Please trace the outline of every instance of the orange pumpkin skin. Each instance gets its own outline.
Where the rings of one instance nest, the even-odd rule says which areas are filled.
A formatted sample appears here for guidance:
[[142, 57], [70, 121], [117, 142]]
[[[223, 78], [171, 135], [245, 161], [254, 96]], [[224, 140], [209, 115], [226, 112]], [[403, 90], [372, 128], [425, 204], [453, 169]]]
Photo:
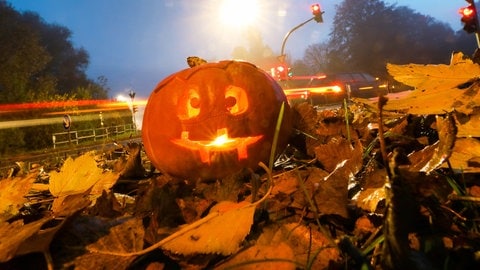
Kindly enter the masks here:
[[222, 61], [217, 63], [209, 63], [180, 71], [171, 75], [159, 83], [151, 94], [145, 109], [142, 128], [142, 137], [146, 153], [153, 165], [161, 171], [170, 175], [190, 179], [218, 179], [248, 168], [256, 169], [260, 161], [268, 163], [277, 120], [282, 103], [284, 103], [285, 109], [277, 147], [278, 154], [286, 145], [292, 129], [291, 111], [281, 87], [266, 73], [250, 63], [237, 61]]

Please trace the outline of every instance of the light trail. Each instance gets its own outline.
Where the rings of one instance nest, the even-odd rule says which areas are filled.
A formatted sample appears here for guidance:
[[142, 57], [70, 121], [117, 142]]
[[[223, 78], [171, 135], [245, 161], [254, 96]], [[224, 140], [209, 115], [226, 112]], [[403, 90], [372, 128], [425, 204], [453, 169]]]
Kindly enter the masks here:
[[[40, 102], [9, 104], [0, 104], [0, 115], [11, 113], [19, 113], [23, 111], [32, 111], [46, 109], [58, 109], [54, 112], [40, 112], [35, 119], [21, 119], [4, 121], [0, 121], [0, 129], [20, 128], [24, 127], [57, 124], [61, 125], [64, 119], [64, 115], [69, 114], [75, 122], [98, 120], [98, 113], [105, 112], [102, 116], [105, 119], [116, 117], [119, 116], [107, 113], [117, 111], [120, 113], [126, 113], [130, 114], [132, 109], [132, 101], [101, 100], [74, 100], [70, 101], [62, 101]], [[138, 100], [133, 102], [133, 105], [138, 106], [145, 106], [148, 100]], [[70, 107], [78, 107], [74, 109], [66, 109]], [[80, 107], [90, 106], [90, 108], [82, 108]], [[40, 119], [41, 115], [46, 117]]]

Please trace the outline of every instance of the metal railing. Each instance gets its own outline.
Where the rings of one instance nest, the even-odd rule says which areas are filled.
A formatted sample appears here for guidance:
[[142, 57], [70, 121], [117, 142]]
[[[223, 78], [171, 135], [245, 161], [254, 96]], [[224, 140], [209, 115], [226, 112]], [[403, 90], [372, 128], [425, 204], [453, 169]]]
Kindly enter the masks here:
[[58, 145], [74, 143], [78, 145], [80, 142], [90, 140], [96, 141], [100, 139], [116, 138], [116, 136], [126, 133], [131, 132], [136, 132], [135, 128], [133, 124], [124, 124], [126, 125], [121, 125], [82, 130], [72, 130], [64, 132], [54, 133], [52, 135], [53, 148], [55, 149]]

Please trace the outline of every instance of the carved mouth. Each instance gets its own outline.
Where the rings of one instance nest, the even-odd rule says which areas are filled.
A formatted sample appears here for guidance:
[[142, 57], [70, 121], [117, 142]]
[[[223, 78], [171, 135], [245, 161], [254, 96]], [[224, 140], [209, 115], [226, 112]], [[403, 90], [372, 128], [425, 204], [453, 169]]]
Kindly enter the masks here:
[[211, 160], [210, 155], [213, 152], [227, 152], [231, 151], [236, 150], [237, 154], [239, 160], [246, 159], [248, 158], [247, 147], [250, 145], [255, 143], [263, 137], [262, 135], [245, 137], [240, 137], [232, 138], [228, 136], [227, 128], [217, 129], [217, 137], [210, 141], [199, 141], [189, 140], [189, 131], [183, 131], [181, 134], [181, 138], [172, 140], [172, 142], [178, 145], [195, 151], [199, 151], [200, 156], [202, 162], [210, 164]]

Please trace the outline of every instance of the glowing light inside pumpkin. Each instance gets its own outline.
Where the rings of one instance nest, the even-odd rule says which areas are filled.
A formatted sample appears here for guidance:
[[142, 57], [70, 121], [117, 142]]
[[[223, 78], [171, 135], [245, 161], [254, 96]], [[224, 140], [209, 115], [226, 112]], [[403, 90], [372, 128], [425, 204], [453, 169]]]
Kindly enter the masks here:
[[233, 142], [235, 142], [235, 140], [228, 137], [228, 133], [226, 128], [221, 129], [217, 130], [217, 134], [218, 136], [210, 143], [205, 146], [220, 146]]
[[172, 142], [183, 147], [190, 149], [194, 151], [199, 151], [201, 162], [211, 164], [211, 152], [225, 152], [232, 151], [236, 150], [237, 154], [239, 160], [246, 159], [248, 158], [248, 154], [247, 149], [248, 146], [255, 143], [263, 137], [262, 135], [245, 137], [241, 137], [233, 138], [229, 137], [227, 128], [222, 128], [217, 130], [217, 137], [210, 141], [199, 141], [189, 140], [189, 131], [182, 131], [180, 139], [174, 139]]

